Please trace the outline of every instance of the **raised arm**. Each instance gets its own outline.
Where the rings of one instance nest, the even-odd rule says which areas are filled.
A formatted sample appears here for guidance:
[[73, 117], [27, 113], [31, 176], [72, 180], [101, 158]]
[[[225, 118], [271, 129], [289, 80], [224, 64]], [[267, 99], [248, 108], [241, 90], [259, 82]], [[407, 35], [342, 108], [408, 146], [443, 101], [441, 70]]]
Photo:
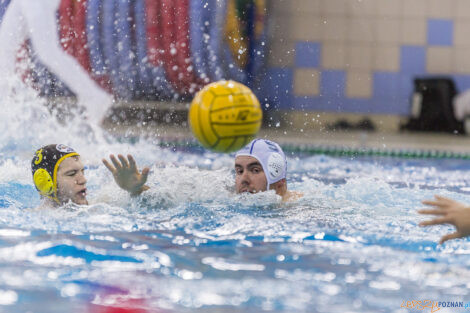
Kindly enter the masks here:
[[102, 161], [103, 163], [113, 175], [115, 181], [119, 187], [129, 192], [133, 196], [138, 196], [144, 191], [150, 188], [145, 184], [149, 173], [149, 167], [144, 167], [140, 173], [138, 169], [135, 161], [132, 155], [127, 155], [127, 159], [121, 154], [117, 155], [117, 159], [112, 153], [109, 157], [111, 161], [111, 163], [104, 159]]
[[456, 231], [453, 233], [445, 235], [441, 238], [440, 242], [441, 244], [447, 240], [465, 237], [470, 235], [470, 207], [451, 199], [439, 196], [436, 195], [434, 200], [426, 200], [421, 203], [433, 207], [432, 209], [425, 209], [417, 211], [421, 214], [436, 215], [434, 219], [426, 221], [420, 223], [420, 226], [427, 226], [445, 224], [450, 224], [456, 226]]

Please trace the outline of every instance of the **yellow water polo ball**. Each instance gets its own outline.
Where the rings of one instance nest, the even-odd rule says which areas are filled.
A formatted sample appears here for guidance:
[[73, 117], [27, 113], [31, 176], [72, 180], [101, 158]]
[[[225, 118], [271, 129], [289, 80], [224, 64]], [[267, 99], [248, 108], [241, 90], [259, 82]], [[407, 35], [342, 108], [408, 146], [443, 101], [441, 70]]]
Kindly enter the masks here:
[[259, 101], [250, 88], [240, 83], [229, 80], [221, 80], [207, 85], [197, 93], [192, 102], [189, 112], [189, 122], [192, 133], [205, 148], [218, 152], [222, 152], [229, 153], [240, 149], [252, 140], [258, 132], [262, 123], [262, 111]]

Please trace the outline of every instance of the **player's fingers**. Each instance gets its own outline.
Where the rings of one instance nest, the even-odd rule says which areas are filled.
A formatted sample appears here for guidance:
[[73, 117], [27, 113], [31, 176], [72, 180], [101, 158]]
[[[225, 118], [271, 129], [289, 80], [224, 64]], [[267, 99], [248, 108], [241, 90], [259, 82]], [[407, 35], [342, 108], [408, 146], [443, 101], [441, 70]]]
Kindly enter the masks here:
[[439, 202], [432, 200], [423, 200], [422, 203], [423, 204], [431, 206], [438, 206], [439, 204]]
[[459, 204], [458, 202], [452, 199], [445, 197], [437, 195], [435, 195], [435, 200], [443, 206], [456, 206], [454, 205]]
[[130, 169], [134, 171], [137, 171], [137, 167], [136, 162], [132, 155], [129, 154], [127, 157], [129, 162]]
[[106, 159], [102, 159], [103, 164], [104, 164], [109, 171], [114, 174], [116, 170]]
[[449, 204], [444, 202], [429, 200], [425, 200], [421, 202], [423, 203], [422, 204], [430, 206], [432, 206], [440, 208], [445, 209], [449, 207]]
[[146, 168], [143, 168], [141, 175], [142, 175], [142, 183], [145, 183], [147, 180], [150, 170], [148, 167], [144, 167]]
[[116, 169], [116, 170], [120, 170], [122, 168], [122, 164], [118, 161], [114, 155], [110, 155], [110, 158], [113, 164]]
[[443, 224], [450, 223], [451, 220], [447, 217], [440, 217], [442, 218], [437, 218], [432, 220], [424, 221], [419, 224], [421, 226], [429, 226]]
[[446, 213], [446, 211], [441, 209], [421, 209], [423, 210], [418, 210], [419, 215], [420, 214], [437, 215], [445, 215]]
[[440, 201], [444, 201], [448, 202], [449, 201], [453, 202], [455, 201], [451, 199], [443, 196], [437, 195], [434, 196], [436, 200]]
[[446, 241], [453, 239], [456, 239], [461, 237], [462, 236], [458, 233], [460, 232], [455, 232], [450, 234], [449, 234], [442, 237], [440, 241], [440, 244], [442, 244]]
[[118, 157], [122, 164], [123, 168], [129, 168], [129, 163], [125, 157], [123, 155], [119, 154]]

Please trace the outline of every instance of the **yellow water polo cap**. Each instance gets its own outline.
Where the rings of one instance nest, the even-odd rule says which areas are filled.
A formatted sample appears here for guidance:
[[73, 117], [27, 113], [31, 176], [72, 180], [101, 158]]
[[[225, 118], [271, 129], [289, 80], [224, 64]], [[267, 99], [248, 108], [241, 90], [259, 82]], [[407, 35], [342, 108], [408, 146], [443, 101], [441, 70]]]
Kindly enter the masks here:
[[69, 157], [80, 155], [73, 149], [63, 144], [51, 144], [41, 148], [36, 151], [31, 163], [31, 166], [34, 184], [39, 193], [43, 196], [51, 199], [60, 204], [60, 202], [57, 196], [57, 171], [62, 161]]

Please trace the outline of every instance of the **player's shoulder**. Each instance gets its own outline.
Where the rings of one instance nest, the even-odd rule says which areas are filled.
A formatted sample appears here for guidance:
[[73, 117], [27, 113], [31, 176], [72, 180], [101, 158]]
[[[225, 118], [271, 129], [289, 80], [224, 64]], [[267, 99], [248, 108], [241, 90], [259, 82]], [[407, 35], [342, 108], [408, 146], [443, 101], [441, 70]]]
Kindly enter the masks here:
[[283, 202], [291, 202], [296, 201], [303, 197], [305, 195], [301, 192], [297, 191], [287, 191], [285, 195], [283, 197]]

